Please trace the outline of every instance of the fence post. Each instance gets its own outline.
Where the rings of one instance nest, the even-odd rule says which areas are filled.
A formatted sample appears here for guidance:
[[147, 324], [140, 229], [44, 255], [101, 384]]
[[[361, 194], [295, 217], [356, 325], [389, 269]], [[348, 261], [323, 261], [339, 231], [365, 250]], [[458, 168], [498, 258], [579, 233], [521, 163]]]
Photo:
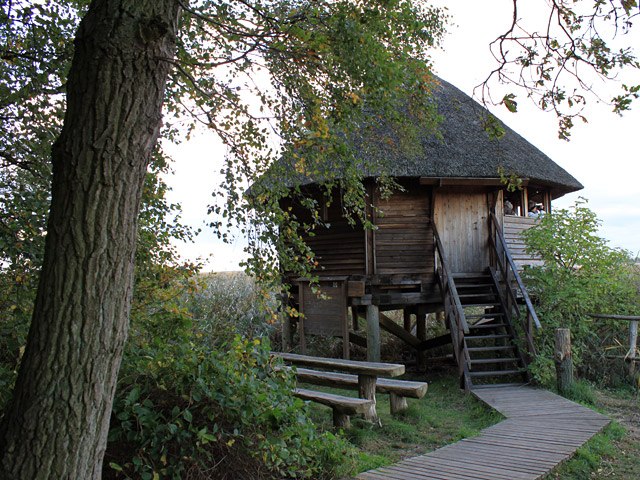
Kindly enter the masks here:
[[573, 368], [571, 350], [570, 329], [566, 328], [557, 328], [555, 334], [555, 360], [557, 380], [557, 388], [560, 393], [564, 393], [569, 389], [573, 382]]
[[632, 380], [635, 379], [636, 367], [636, 358], [638, 335], [638, 321], [634, 319], [630, 324], [629, 353], [628, 351], [629, 369], [629, 374]]

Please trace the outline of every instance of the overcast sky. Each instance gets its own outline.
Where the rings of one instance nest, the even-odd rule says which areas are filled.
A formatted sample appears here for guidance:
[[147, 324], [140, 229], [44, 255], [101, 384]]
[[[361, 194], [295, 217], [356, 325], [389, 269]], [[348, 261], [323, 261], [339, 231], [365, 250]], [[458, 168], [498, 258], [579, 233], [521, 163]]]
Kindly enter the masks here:
[[[503, 107], [492, 108], [492, 112], [517, 132], [539, 148], [575, 177], [585, 186], [584, 190], [566, 196], [554, 202], [554, 208], [570, 206], [581, 196], [588, 199], [590, 208], [594, 210], [603, 223], [601, 234], [610, 241], [611, 246], [628, 249], [635, 255], [640, 252], [640, 169], [638, 141], [640, 134], [640, 104], [621, 118], [611, 112], [611, 106], [592, 102], [587, 113], [589, 123], [576, 125], [571, 134], [571, 142], [562, 141], [557, 138], [557, 120], [553, 114], [541, 112], [531, 105], [521, 93], [518, 104], [518, 113], [512, 114]], [[436, 74], [471, 95], [475, 86], [484, 80], [494, 65], [488, 47], [489, 42], [508, 27], [511, 0], [458, 0], [454, 2], [438, 2], [448, 6], [454, 24], [450, 28], [442, 50], [434, 53], [434, 66]], [[181, 202], [184, 212], [183, 221], [196, 227], [202, 227], [207, 215], [207, 207], [211, 202], [211, 193], [217, 184], [224, 155], [224, 151], [212, 135], [198, 134], [190, 141], [178, 146], [166, 146], [176, 160], [174, 166], [175, 174], [167, 179], [172, 189], [170, 200]], [[207, 259], [206, 271], [239, 270], [238, 263], [243, 256], [244, 241], [240, 236], [231, 246], [218, 241], [205, 229], [195, 244], [178, 246], [181, 252], [187, 258], [203, 257]], [[637, 30], [628, 45], [640, 45], [640, 36]], [[639, 85], [640, 77], [636, 76], [632, 81]], [[528, 4], [545, 3], [539, 0]]]

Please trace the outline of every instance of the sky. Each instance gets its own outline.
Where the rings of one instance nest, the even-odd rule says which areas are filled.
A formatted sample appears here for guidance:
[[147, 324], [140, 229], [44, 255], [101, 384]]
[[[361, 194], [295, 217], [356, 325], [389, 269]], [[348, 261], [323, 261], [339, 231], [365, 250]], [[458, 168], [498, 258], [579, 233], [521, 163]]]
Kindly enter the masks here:
[[[601, 234], [611, 246], [630, 250], [635, 257], [640, 250], [640, 103], [621, 118], [610, 111], [612, 106], [592, 100], [587, 110], [588, 124], [577, 124], [572, 130], [570, 142], [557, 139], [557, 121], [554, 114], [542, 112], [530, 103], [522, 92], [518, 100], [518, 113], [510, 113], [504, 106], [491, 108], [492, 112], [508, 125], [545, 153], [582, 183], [585, 188], [554, 201], [553, 208], [567, 208], [582, 196], [588, 200], [588, 205], [602, 221]], [[181, 203], [183, 208], [182, 222], [204, 229], [194, 244], [178, 244], [179, 252], [187, 259], [204, 259], [206, 271], [221, 271], [240, 270], [239, 263], [245, 257], [243, 236], [237, 234], [234, 242], [226, 244], [216, 239], [206, 227], [208, 205], [212, 203], [211, 193], [219, 183], [224, 156], [224, 149], [213, 135], [201, 132], [195, 134], [192, 139], [179, 145], [165, 144], [167, 151], [176, 160], [173, 166], [174, 174], [165, 179], [172, 189], [168, 196], [170, 200]], [[453, 20], [442, 49], [433, 53], [434, 72], [468, 94], [487, 77], [494, 65], [489, 49], [489, 43], [509, 25], [511, 0], [459, 0], [450, 3], [443, 0], [434, 3], [447, 6]], [[640, 31], [636, 30], [633, 37], [624, 41], [631, 45], [640, 45]], [[635, 84], [640, 83], [640, 78], [636, 75]]]

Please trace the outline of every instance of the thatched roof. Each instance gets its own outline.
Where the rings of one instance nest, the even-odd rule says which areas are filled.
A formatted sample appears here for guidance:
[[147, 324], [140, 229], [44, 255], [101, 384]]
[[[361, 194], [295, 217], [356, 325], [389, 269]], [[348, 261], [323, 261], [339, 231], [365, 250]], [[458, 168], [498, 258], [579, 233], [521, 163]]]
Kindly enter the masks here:
[[[353, 141], [361, 161], [360, 167], [365, 177], [378, 177], [384, 169], [391, 177], [422, 177], [439, 179], [460, 178], [496, 179], [501, 168], [507, 176], [513, 174], [528, 181], [529, 185], [549, 187], [554, 198], [584, 188], [577, 180], [536, 147], [510, 128], [496, 119], [506, 133], [500, 138], [490, 138], [484, 126], [490, 113], [476, 101], [448, 82], [438, 79], [439, 84], [434, 89], [434, 98], [438, 112], [443, 118], [439, 127], [440, 135], [435, 135], [431, 129], [418, 130], [418, 138], [421, 148], [402, 149], [398, 146], [401, 142], [383, 125], [377, 124], [372, 128], [364, 128], [353, 134]], [[302, 185], [318, 181], [307, 177], [297, 180]]]

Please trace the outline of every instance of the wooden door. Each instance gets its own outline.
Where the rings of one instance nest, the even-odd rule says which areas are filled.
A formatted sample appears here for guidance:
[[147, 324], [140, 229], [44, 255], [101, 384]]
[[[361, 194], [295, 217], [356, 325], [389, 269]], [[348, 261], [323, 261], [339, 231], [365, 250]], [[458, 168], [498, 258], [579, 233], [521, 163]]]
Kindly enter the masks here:
[[477, 191], [463, 187], [447, 188], [438, 189], [435, 195], [434, 210], [434, 221], [443, 244], [447, 261], [453, 273], [477, 272], [482, 271], [489, 266], [489, 214], [488, 197], [486, 191]]

